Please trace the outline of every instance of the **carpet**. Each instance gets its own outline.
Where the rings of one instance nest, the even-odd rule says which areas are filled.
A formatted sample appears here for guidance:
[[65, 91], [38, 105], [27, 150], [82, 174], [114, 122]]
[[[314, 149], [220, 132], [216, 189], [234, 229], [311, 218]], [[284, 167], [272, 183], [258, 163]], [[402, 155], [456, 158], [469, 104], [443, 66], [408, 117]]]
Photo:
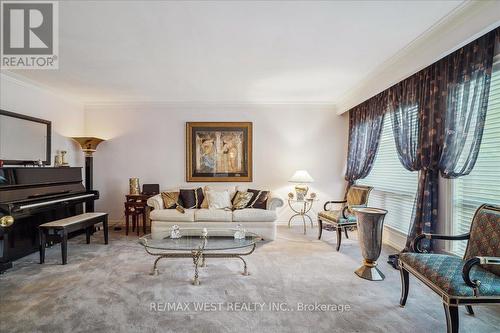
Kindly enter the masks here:
[[[322, 241], [317, 240], [317, 230], [308, 229], [308, 235], [301, 234], [302, 227], [298, 224], [291, 229], [279, 225], [277, 240], [260, 244], [254, 253], [247, 257], [250, 276], [242, 276], [242, 262], [234, 259], [207, 259], [207, 266], [200, 269], [201, 286], [190, 285], [193, 274], [192, 259], [162, 259], [159, 264], [160, 276], [149, 276], [154, 259], [146, 253], [135, 237], [110, 230], [110, 245], [103, 245], [102, 232], [96, 232], [88, 246], [83, 235], [69, 241], [68, 264], [62, 267], [59, 244], [46, 250], [46, 264], [40, 265], [36, 253], [16, 261], [13, 268], [0, 276], [0, 332], [444, 332], [446, 327], [443, 308], [439, 297], [412, 277], [406, 308], [399, 308], [400, 286], [399, 273], [384, 262], [387, 255], [395, 251], [384, 246], [379, 268], [387, 275], [385, 281], [373, 282], [358, 278], [353, 272], [361, 263], [360, 251], [355, 239], [344, 240], [340, 252], [335, 251], [335, 233], [324, 232]], [[496, 332], [500, 324], [500, 308], [493, 306], [478, 306], [474, 317], [465, 314], [465, 308], [460, 308], [460, 328], [462, 332]]]

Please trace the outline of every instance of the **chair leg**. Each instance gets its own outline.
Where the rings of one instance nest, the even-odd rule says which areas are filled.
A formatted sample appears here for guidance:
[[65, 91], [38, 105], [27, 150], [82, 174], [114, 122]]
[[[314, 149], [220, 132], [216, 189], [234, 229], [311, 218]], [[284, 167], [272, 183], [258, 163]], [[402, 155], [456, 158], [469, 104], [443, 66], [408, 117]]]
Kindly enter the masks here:
[[474, 313], [473, 309], [471, 305], [467, 305], [465, 306], [468, 314], [473, 316], [474, 314]]
[[447, 327], [447, 333], [458, 333], [459, 331], [459, 317], [458, 306], [451, 306], [445, 303], [443, 303], [444, 308], [445, 312]]
[[337, 238], [337, 245], [336, 250], [339, 251], [340, 249], [342, 236], [342, 232], [341, 227], [337, 226], [336, 228]]
[[407, 300], [409, 289], [409, 273], [405, 269], [401, 267], [400, 269], [401, 281], [401, 291], [400, 306], [403, 307], [405, 306]]
[[322, 220], [320, 219], [318, 219], [318, 228], [319, 226], [318, 240], [320, 240], [321, 239], [323, 226], [322, 225]]
[[344, 232], [347, 239], [349, 239], [348, 232], [347, 228], [344, 228]]

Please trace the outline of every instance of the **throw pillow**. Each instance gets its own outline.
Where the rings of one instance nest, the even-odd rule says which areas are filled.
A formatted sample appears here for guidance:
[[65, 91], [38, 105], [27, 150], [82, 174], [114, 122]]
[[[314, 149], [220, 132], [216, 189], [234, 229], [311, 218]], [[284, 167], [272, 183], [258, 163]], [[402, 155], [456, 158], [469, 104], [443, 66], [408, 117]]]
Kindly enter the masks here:
[[202, 188], [197, 188], [195, 189], [180, 189], [180, 195], [183, 205], [184, 208], [189, 209], [201, 208], [201, 206], [203, 202], [204, 197]]
[[165, 209], [174, 209], [178, 205], [182, 206], [179, 195], [179, 192], [162, 192], [161, 195], [164, 205]]
[[242, 209], [246, 208], [253, 196], [253, 193], [249, 192], [244, 192], [238, 191], [235, 195], [232, 201], [232, 206], [233, 210]]
[[218, 191], [210, 190], [206, 192], [208, 201], [208, 205], [209, 209], [231, 209], [232, 206], [229, 191], [225, 190], [226, 191]]
[[253, 194], [252, 198], [246, 207], [249, 208], [266, 209], [267, 205], [267, 201], [269, 193], [269, 191], [257, 190], [252, 189], [248, 189], [247, 192], [249, 192]]

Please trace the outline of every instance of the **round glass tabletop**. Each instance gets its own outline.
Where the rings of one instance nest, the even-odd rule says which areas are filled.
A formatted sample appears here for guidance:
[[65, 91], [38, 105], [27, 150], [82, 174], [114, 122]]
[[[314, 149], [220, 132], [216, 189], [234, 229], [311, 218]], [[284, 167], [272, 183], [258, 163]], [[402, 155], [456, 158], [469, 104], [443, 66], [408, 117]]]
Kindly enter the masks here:
[[245, 232], [245, 239], [235, 239], [234, 236], [236, 229], [217, 229], [207, 228], [207, 237], [202, 237], [203, 228], [180, 228], [180, 238], [171, 238], [170, 235], [163, 238], [153, 238], [151, 234], [145, 235], [138, 240], [140, 244], [149, 249], [179, 251], [188, 251], [197, 250], [202, 248], [206, 251], [215, 250], [228, 250], [242, 248], [252, 246], [262, 239], [255, 233], [249, 232]]

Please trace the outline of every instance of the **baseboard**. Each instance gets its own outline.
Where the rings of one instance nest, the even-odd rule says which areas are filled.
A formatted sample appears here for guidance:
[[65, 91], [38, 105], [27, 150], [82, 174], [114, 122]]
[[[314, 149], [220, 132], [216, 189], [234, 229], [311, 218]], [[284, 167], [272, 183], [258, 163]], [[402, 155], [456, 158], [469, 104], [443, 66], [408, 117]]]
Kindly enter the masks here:
[[407, 236], [403, 233], [392, 228], [387, 226], [384, 227], [383, 238], [383, 243], [388, 245], [394, 248], [399, 251], [403, 250], [406, 244], [406, 238]]

